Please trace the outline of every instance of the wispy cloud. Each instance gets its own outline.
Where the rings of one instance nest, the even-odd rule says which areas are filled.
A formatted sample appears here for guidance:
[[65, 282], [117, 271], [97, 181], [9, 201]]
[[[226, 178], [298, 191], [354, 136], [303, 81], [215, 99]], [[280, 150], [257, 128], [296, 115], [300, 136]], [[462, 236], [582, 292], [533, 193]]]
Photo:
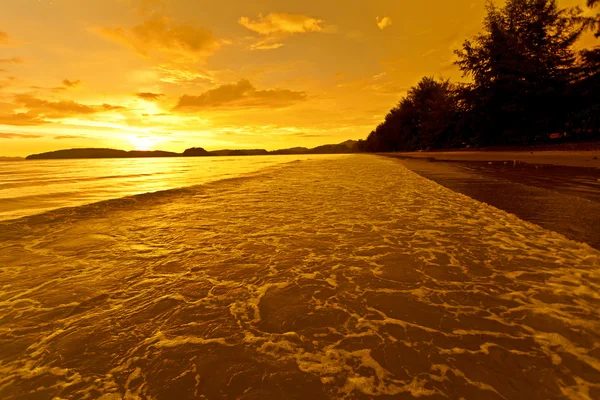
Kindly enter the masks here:
[[[0, 125], [24, 126], [45, 124], [57, 119], [61, 119], [83, 115], [90, 115], [116, 111], [123, 111], [127, 109], [121, 106], [108, 104], [94, 105], [87, 105], [69, 100], [62, 100], [54, 101], [42, 99], [29, 94], [19, 94], [15, 96], [14, 110], [11, 114], [0, 114]], [[21, 113], [21, 109], [26, 109], [27, 111]]]
[[241, 17], [238, 23], [249, 29], [262, 35], [278, 34], [283, 33], [296, 33], [317, 32], [323, 29], [324, 21], [319, 19], [299, 14], [275, 13], [270, 13], [264, 17], [261, 13], [256, 19], [252, 20], [247, 17]]
[[303, 92], [298, 92], [285, 89], [258, 90], [247, 80], [242, 80], [237, 83], [224, 85], [218, 87], [207, 91], [197, 96], [189, 95], [183, 95], [179, 100], [176, 109], [181, 110], [189, 110], [219, 107], [279, 107], [291, 104], [298, 101], [304, 100], [307, 95]]
[[155, 15], [140, 24], [130, 28], [99, 28], [98, 32], [105, 38], [130, 48], [143, 57], [166, 56], [170, 59], [176, 56], [176, 61], [201, 61], [218, 49], [224, 43], [214, 38], [210, 31], [196, 26], [175, 23], [171, 18]]
[[86, 105], [72, 101], [61, 100], [59, 101], [50, 101], [38, 98], [30, 95], [23, 94], [21, 95], [16, 95], [15, 99], [18, 104], [27, 108], [41, 111], [49, 113], [55, 112], [61, 115], [93, 114], [98, 111], [95, 107]]
[[160, 76], [160, 81], [162, 82], [181, 85], [181, 84], [190, 83], [192, 84], [200, 81], [213, 83], [213, 77], [208, 73], [199, 71], [195, 66], [191, 65], [173, 64], [165, 63], [156, 67], [156, 70]]
[[43, 137], [40, 135], [32, 134], [28, 134], [8, 133], [4, 133], [0, 132], [0, 139], [31, 139]]
[[392, 19], [389, 17], [376, 17], [376, 21], [377, 25], [380, 30], [383, 30], [392, 25]]
[[71, 81], [71, 80], [66, 79], [62, 81], [62, 86], [51, 87], [33, 86], [29, 86], [29, 88], [37, 90], [51, 91], [54, 92], [63, 92], [69, 89], [74, 88], [80, 85], [83, 82], [80, 80], [75, 80]]
[[10, 41], [10, 37], [7, 32], [0, 30], [0, 46], [4, 46], [9, 44]]
[[63, 83], [63, 85], [69, 88], [73, 88], [78, 86], [83, 82], [79, 79], [75, 80], [64, 79], [62, 83]]
[[238, 21], [241, 25], [263, 37], [255, 43], [250, 46], [250, 50], [267, 50], [280, 48], [284, 45], [282, 39], [290, 35], [315, 32], [322, 32], [325, 28], [325, 22], [320, 19], [299, 14], [277, 13], [270, 13], [266, 15], [259, 14], [257, 18], [241, 17]]
[[0, 58], [0, 63], [5, 64], [19, 64], [24, 62], [21, 58], [13, 57], [11, 58]]
[[284, 44], [280, 42], [279, 42], [277, 38], [272, 38], [274, 39], [269, 39], [261, 40], [251, 45], [250, 48], [252, 50], [271, 50], [279, 48], [283, 46], [284, 46]]
[[74, 139], [82, 139], [84, 138], [80, 136], [68, 135], [58, 135], [60, 136], [56, 136], [53, 138], [57, 140]]
[[164, 94], [156, 93], [144, 92], [140, 92], [136, 94], [137, 97], [146, 101], [157, 101], [159, 98], [164, 96]]

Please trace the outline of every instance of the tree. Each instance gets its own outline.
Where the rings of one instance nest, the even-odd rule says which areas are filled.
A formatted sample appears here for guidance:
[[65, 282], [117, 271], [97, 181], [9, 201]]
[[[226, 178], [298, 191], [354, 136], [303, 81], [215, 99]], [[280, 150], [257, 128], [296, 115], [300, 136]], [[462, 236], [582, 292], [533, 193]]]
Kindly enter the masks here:
[[481, 144], [506, 144], [535, 141], [536, 137], [550, 134], [564, 124], [569, 111], [564, 101], [564, 94], [571, 80], [576, 58], [573, 46], [584, 30], [580, 8], [559, 9], [556, 0], [508, 0], [505, 6], [499, 10], [492, 2], [488, 3], [483, 32], [463, 44], [462, 49], [455, 51], [458, 58], [457, 64], [465, 76], [472, 77], [471, 93], [466, 98], [470, 105], [472, 127], [480, 132]]
[[[600, 38], [600, 14], [598, 14], [594, 17], [592, 17], [588, 19], [587, 24], [588, 27], [596, 30], [595, 36]], [[598, 5], [600, 5], [600, 0], [588, 0], [587, 3], [587, 7], [592, 8]]]
[[411, 88], [403, 99], [386, 115], [385, 120], [368, 137], [365, 147], [369, 151], [407, 151], [434, 148], [449, 148], [453, 143], [456, 121], [456, 113], [455, 86], [448, 81], [443, 79], [439, 81], [431, 77], [424, 77], [416, 86]]

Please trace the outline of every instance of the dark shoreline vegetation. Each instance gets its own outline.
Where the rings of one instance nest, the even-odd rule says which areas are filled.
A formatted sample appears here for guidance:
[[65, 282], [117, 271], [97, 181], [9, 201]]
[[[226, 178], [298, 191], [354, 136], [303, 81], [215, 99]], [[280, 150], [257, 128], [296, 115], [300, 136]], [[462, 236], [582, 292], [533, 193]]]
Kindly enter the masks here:
[[54, 159], [83, 159], [106, 158], [139, 158], [170, 157], [193, 157], [216, 156], [242, 156], [265, 155], [285, 155], [308, 154], [327, 154], [350, 153], [357, 152], [357, 141], [348, 140], [342, 143], [319, 146], [314, 148], [297, 147], [293, 148], [270, 151], [263, 149], [248, 149], [208, 151], [199, 147], [187, 149], [182, 153], [163, 151], [158, 150], [154, 151], [140, 151], [138, 150], [130, 151], [102, 148], [85, 148], [61, 150], [31, 155], [25, 158], [29, 160]]
[[[458, 66], [465, 77], [471, 78], [472, 83], [455, 83], [443, 78], [425, 77], [386, 115], [385, 120], [365, 139], [358, 142], [359, 151], [382, 152], [477, 148], [496, 146], [524, 146], [545, 143], [560, 143], [586, 141], [600, 142], [600, 46], [576, 52], [574, 45], [586, 31], [594, 31], [596, 38], [600, 37], [600, 14], [587, 18], [579, 7], [560, 9], [556, 0], [508, 0], [502, 9], [489, 2], [482, 32], [463, 43], [462, 48], [455, 51]], [[588, 0], [587, 7], [600, 6], [600, 0]]]

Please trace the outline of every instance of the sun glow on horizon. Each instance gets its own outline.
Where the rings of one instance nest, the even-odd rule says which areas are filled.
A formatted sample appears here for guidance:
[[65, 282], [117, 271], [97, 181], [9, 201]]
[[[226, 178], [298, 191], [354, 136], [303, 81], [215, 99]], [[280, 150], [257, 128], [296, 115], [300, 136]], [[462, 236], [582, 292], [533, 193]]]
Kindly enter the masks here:
[[162, 140], [156, 137], [141, 136], [132, 135], [128, 137], [129, 143], [133, 146], [134, 150], [143, 151], [150, 151], [155, 150], [157, 146]]

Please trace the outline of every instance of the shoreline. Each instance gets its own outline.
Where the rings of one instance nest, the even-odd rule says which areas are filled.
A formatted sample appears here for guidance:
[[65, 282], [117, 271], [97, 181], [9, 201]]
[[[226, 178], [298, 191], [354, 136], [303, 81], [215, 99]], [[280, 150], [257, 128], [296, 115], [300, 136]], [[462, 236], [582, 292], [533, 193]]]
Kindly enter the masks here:
[[[494, 158], [464, 161], [460, 160], [441, 160], [430, 157], [404, 157], [391, 154], [386, 154], [414, 172], [447, 188], [515, 215], [524, 220], [534, 223], [552, 231], [558, 232], [573, 240], [586, 243], [596, 249], [600, 249], [600, 168], [563, 165], [574, 159], [555, 159], [556, 164], [552, 165], [546, 160], [546, 164], [531, 164], [532, 160], [512, 162], [498, 160], [494, 161], [487, 161]], [[479, 154], [480, 159], [486, 155]]]
[[486, 162], [490, 163], [501, 162], [506, 164], [511, 163], [520, 163], [571, 167], [600, 169], [600, 150], [577, 151], [561, 150], [535, 151], [516, 151], [512, 150], [502, 151], [493, 151], [477, 150], [475, 151], [452, 151], [410, 152], [376, 153], [377, 154], [399, 158], [418, 159], [433, 161], [456, 162]]

